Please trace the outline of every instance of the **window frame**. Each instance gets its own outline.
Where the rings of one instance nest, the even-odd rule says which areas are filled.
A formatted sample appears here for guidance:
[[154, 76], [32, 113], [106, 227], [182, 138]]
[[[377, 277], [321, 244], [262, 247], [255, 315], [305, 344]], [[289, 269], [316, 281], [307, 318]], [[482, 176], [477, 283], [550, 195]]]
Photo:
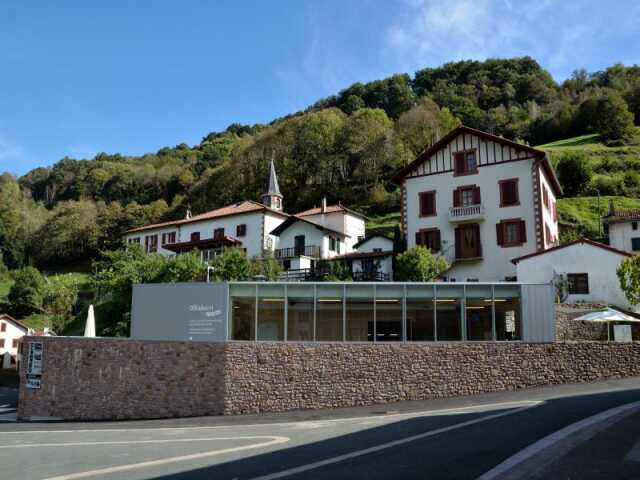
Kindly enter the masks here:
[[[454, 176], [461, 176], [477, 174], [478, 172], [478, 150], [474, 148], [469, 149], [461, 150], [452, 153], [453, 157], [453, 164]], [[467, 154], [473, 153], [475, 158], [475, 168], [472, 170], [468, 169], [467, 158]], [[464, 168], [460, 171], [458, 168], [458, 156], [463, 154], [463, 164]]]
[[[432, 190], [419, 193], [419, 200], [418, 204], [419, 212], [419, 217], [422, 218], [437, 216], [436, 195], [436, 190]], [[423, 197], [431, 196], [432, 200], [431, 201], [432, 209], [432, 213], [424, 213], [422, 208], [423, 204]]]
[[[439, 228], [426, 228], [418, 230], [417, 234], [419, 235], [420, 239], [420, 243], [415, 242], [417, 246], [418, 245], [423, 246], [430, 249], [432, 253], [440, 252], [442, 248], [442, 244], [441, 233]], [[431, 248], [429, 244], [429, 237], [432, 235], [437, 235], [437, 240], [436, 244], [438, 249]]]
[[[500, 202], [499, 207], [504, 208], [516, 206], [520, 206], [519, 189], [519, 178], [509, 178], [509, 179], [498, 180], [500, 198]], [[515, 199], [515, 203], [506, 203], [504, 199], [504, 195], [503, 186], [507, 184], [514, 184]]]
[[236, 227], [236, 236], [238, 237], [242, 237], [246, 236], [247, 229], [247, 225], [245, 224], [238, 224]]
[[[497, 244], [501, 247], [505, 248], [514, 247], [518, 247], [523, 245], [527, 242], [526, 227], [526, 222], [521, 218], [512, 218], [510, 219], [503, 219], [497, 224], [497, 228], [501, 228], [502, 243], [500, 243], [500, 237], [497, 238]], [[510, 242], [507, 241], [507, 227], [512, 224], [518, 224], [518, 241], [514, 241]]]
[[[571, 295], [587, 295], [590, 293], [589, 284], [589, 277], [588, 273], [567, 273], [567, 277], [568, 293]], [[579, 278], [581, 282], [585, 281], [584, 285], [579, 285], [585, 287], [586, 287], [586, 291], [580, 290], [581, 291], [576, 291], [577, 286], [576, 282]]]

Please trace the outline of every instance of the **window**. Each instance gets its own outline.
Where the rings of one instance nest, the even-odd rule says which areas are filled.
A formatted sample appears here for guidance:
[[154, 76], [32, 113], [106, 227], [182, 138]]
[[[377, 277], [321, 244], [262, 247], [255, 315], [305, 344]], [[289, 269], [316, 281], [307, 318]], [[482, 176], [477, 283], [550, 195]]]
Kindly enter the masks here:
[[553, 240], [549, 226], [545, 223], [544, 227], [545, 239], [544, 238], [545, 244], [552, 244], [553, 242]]
[[246, 235], [246, 231], [247, 229], [246, 224], [240, 224], [242, 225], [237, 225], [236, 230], [236, 236], [238, 237], [242, 237]]
[[435, 191], [431, 191], [427, 192], [421, 192], [419, 195], [420, 217], [435, 216], [436, 214], [436, 202]]
[[225, 237], [225, 232], [224, 228], [215, 228], [213, 232], [213, 238], [218, 240], [223, 239], [224, 235]]
[[175, 232], [172, 232], [168, 233], [163, 233], [162, 236], [162, 243], [160, 244], [165, 245], [175, 243], [176, 239], [176, 234]]
[[5, 344], [5, 339], [0, 339], [0, 348], [4, 348]]
[[568, 288], [569, 294], [589, 294], [588, 277], [588, 273], [578, 273], [576, 274], [567, 274]]
[[383, 251], [382, 248], [374, 248], [372, 249], [373, 253], [381, 253]]
[[505, 207], [519, 205], [518, 179], [499, 180], [500, 196], [500, 207]]
[[146, 236], [145, 239], [145, 249], [147, 253], [150, 253], [157, 252], [158, 242], [158, 235], [152, 235], [150, 236]]
[[454, 154], [454, 171], [455, 175], [461, 175], [477, 173], [477, 168], [476, 151], [471, 149], [470, 151], [458, 152]]
[[552, 207], [553, 217], [554, 222], [557, 222], [558, 218], [557, 211], [557, 205], [554, 201], [554, 203], [552, 203]]
[[428, 248], [433, 252], [438, 252], [441, 248], [441, 238], [439, 229], [424, 229], [416, 232], [416, 245], [422, 245]]
[[634, 231], [638, 229], [638, 222], [632, 222], [632, 230], [634, 230]]
[[133, 244], [140, 244], [140, 237], [133, 237], [135, 238], [130, 238], [128, 241], [128, 243]]
[[497, 244], [504, 247], [519, 246], [526, 243], [526, 226], [524, 221], [519, 219], [512, 219], [510, 220], [504, 220], [497, 224], [496, 223]]
[[547, 190], [546, 186], [543, 185], [542, 187], [543, 197], [543, 202], [545, 206], [548, 210], [551, 210], [550, 206], [550, 202], [548, 190]]
[[17, 348], [18, 344], [18, 339], [13, 339], [12, 344], [12, 348]]
[[5, 332], [6, 330], [6, 325], [8, 324], [4, 323], [1, 323], [0, 326], [0, 332]]
[[453, 193], [453, 204], [454, 208], [459, 207], [465, 207], [475, 205], [479, 205], [481, 202], [480, 187], [473, 185], [468, 186], [462, 186], [457, 188]]
[[329, 239], [329, 250], [332, 251], [336, 251], [336, 238], [332, 236], [330, 236]]
[[478, 224], [466, 224], [460, 226], [455, 229], [455, 255], [456, 259], [461, 259], [478, 258], [482, 257], [482, 252], [480, 236], [480, 228]]
[[190, 240], [193, 242], [201, 240], [200, 239], [200, 232], [192, 232], [190, 236]]
[[632, 251], [640, 251], [640, 237], [636, 237], [631, 239]]

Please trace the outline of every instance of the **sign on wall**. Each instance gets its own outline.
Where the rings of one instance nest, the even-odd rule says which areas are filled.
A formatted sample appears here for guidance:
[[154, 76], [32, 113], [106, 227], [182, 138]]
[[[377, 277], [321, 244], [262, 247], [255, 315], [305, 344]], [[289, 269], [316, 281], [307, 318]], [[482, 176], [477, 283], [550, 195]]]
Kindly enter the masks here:
[[43, 360], [43, 342], [34, 342], [29, 344], [29, 350], [27, 359], [26, 382], [26, 388], [35, 389], [41, 388], [41, 380]]
[[134, 286], [133, 293], [131, 324], [131, 338], [149, 340], [223, 341], [227, 339], [227, 283], [177, 283], [175, 284], [143, 284]]

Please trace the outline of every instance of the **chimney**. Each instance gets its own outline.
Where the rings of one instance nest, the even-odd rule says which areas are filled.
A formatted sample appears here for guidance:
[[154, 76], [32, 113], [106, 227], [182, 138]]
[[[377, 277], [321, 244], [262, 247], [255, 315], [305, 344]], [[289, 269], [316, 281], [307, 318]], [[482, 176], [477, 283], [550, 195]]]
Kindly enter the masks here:
[[192, 217], [192, 213], [190, 203], [187, 207], [186, 212], [185, 219], [191, 219]]
[[322, 198], [321, 207], [321, 213], [325, 213], [327, 208], [327, 204], [326, 197], [324, 197]]

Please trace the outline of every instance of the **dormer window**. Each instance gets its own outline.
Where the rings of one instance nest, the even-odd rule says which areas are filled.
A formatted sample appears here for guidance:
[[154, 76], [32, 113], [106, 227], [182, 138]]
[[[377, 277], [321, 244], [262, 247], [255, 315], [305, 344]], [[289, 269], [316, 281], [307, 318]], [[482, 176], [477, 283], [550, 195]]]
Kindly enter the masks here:
[[464, 175], [477, 173], [477, 165], [476, 150], [470, 150], [468, 151], [458, 152], [454, 154], [454, 171], [455, 175]]

